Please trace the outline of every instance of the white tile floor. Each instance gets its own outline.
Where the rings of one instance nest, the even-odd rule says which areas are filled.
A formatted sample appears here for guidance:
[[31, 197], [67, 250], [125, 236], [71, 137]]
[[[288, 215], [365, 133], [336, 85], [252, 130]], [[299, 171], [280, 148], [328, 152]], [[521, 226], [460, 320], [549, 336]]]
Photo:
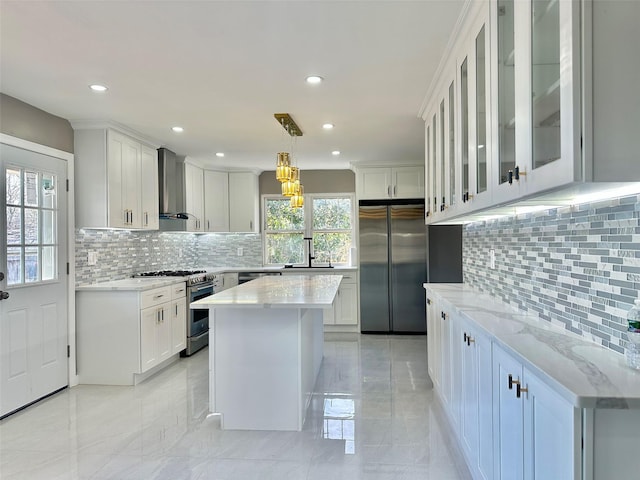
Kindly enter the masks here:
[[435, 401], [427, 374], [425, 336], [369, 336], [342, 334], [326, 336], [324, 360], [316, 388], [317, 392], [303, 432], [267, 432], [221, 431], [217, 416], [207, 416], [208, 389], [207, 350], [180, 361], [136, 387], [80, 386], [64, 391], [0, 422], [0, 479], [89, 479], [314, 480], [318, 479], [381, 480], [453, 480], [470, 478], [458, 451], [452, 444], [441, 409]]

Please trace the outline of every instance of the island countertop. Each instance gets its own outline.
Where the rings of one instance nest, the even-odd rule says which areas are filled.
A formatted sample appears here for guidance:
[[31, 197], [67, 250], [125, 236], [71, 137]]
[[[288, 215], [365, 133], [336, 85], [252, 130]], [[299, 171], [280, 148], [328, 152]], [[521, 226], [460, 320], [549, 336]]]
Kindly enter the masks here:
[[297, 275], [265, 276], [240, 285], [191, 303], [191, 308], [229, 307], [292, 308], [330, 308], [334, 301], [342, 279], [342, 275], [329, 274], [327, 275]]

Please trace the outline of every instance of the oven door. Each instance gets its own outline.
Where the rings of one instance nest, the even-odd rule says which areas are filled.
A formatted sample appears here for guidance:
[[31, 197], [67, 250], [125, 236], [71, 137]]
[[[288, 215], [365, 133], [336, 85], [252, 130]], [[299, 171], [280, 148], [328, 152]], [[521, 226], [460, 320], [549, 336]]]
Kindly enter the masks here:
[[[187, 326], [187, 337], [192, 337], [197, 336], [208, 330], [209, 326], [209, 309], [190, 309], [189, 320]], [[190, 303], [206, 297], [213, 294], [213, 285], [210, 283], [202, 285], [194, 286], [189, 287], [189, 301]]]

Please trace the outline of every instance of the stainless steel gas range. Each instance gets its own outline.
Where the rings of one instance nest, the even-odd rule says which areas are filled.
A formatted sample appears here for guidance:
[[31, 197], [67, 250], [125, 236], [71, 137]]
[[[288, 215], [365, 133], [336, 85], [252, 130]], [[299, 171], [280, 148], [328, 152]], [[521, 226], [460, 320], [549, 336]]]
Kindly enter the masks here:
[[184, 356], [189, 356], [204, 347], [208, 345], [209, 341], [208, 330], [209, 332], [209, 309], [197, 309], [193, 310], [189, 308], [190, 303], [218, 292], [222, 290], [222, 275], [207, 272], [203, 270], [164, 270], [162, 271], [146, 272], [134, 275], [134, 277], [184, 277], [187, 287], [187, 309], [186, 313], [187, 323], [186, 329], [187, 333], [186, 350], [181, 354]]

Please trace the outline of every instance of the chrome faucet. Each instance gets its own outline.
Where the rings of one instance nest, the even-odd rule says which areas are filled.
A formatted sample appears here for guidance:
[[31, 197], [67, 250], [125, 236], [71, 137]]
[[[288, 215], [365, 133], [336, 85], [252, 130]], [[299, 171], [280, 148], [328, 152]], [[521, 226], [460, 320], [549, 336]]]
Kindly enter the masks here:
[[309, 242], [308, 245], [308, 267], [311, 268], [312, 266], [312, 260], [316, 258], [316, 257], [311, 255], [312, 241], [313, 241], [312, 237], [304, 237], [303, 240]]

